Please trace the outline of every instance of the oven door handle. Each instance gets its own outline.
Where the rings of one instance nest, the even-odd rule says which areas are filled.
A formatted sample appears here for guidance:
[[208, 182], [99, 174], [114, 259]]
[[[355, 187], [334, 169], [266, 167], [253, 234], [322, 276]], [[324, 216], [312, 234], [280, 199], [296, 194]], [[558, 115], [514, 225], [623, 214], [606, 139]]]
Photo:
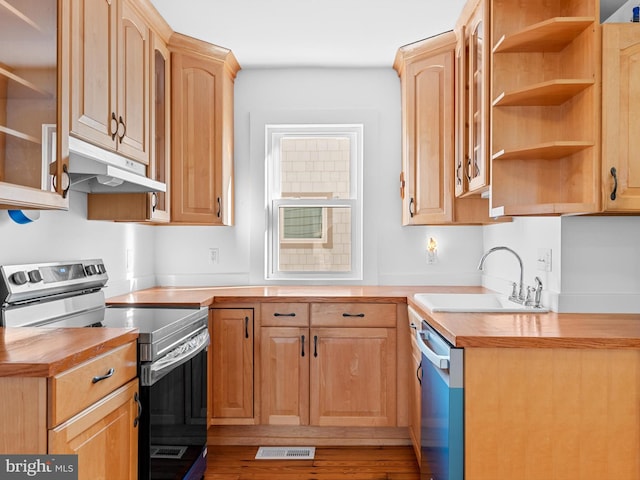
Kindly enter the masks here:
[[151, 386], [167, 374], [179, 366], [193, 358], [208, 347], [210, 340], [207, 326], [203, 326], [198, 333], [156, 361], [141, 367], [141, 375], [140, 381], [142, 386]]

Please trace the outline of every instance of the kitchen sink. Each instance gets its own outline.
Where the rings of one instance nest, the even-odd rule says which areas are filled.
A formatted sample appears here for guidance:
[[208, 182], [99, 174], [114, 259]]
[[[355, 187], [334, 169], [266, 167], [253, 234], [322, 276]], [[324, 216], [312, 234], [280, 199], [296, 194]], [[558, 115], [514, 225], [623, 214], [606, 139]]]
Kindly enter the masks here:
[[508, 313], [544, 313], [548, 312], [548, 308], [519, 304], [509, 300], [507, 295], [488, 293], [484, 294], [462, 293], [423, 293], [419, 294], [415, 294], [413, 298], [418, 305], [431, 312], [480, 312], [497, 313], [501, 312]]

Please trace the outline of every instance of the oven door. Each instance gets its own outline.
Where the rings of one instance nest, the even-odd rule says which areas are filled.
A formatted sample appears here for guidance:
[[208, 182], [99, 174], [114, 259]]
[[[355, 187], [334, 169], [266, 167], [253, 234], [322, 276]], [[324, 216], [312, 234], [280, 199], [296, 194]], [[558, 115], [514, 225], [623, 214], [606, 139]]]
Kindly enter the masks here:
[[183, 479], [201, 479], [206, 471], [207, 413], [207, 347], [210, 342], [206, 328], [188, 342], [156, 362], [141, 365], [141, 382], [140, 395], [142, 407], [139, 436], [139, 476], [140, 480]]

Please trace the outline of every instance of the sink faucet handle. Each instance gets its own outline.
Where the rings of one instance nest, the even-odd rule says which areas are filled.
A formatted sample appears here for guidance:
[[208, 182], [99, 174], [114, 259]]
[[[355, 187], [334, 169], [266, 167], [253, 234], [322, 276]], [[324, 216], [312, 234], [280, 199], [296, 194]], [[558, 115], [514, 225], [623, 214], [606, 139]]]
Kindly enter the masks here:
[[536, 276], [534, 280], [536, 284], [535, 289], [535, 297], [534, 304], [537, 308], [538, 307], [540, 306], [542, 290], [543, 287], [542, 282], [540, 278]]
[[513, 282], [512, 284], [512, 288], [511, 299], [517, 299], [518, 297], [518, 287], [516, 282]]

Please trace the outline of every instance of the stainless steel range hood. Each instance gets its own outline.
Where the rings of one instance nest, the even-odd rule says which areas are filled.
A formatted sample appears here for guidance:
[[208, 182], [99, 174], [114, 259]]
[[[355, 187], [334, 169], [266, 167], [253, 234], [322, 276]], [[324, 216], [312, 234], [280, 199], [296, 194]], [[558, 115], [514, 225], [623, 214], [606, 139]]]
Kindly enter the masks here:
[[131, 160], [71, 136], [69, 136], [69, 165], [70, 189], [87, 193], [127, 193], [166, 192], [166, 184], [146, 177], [146, 165]]

